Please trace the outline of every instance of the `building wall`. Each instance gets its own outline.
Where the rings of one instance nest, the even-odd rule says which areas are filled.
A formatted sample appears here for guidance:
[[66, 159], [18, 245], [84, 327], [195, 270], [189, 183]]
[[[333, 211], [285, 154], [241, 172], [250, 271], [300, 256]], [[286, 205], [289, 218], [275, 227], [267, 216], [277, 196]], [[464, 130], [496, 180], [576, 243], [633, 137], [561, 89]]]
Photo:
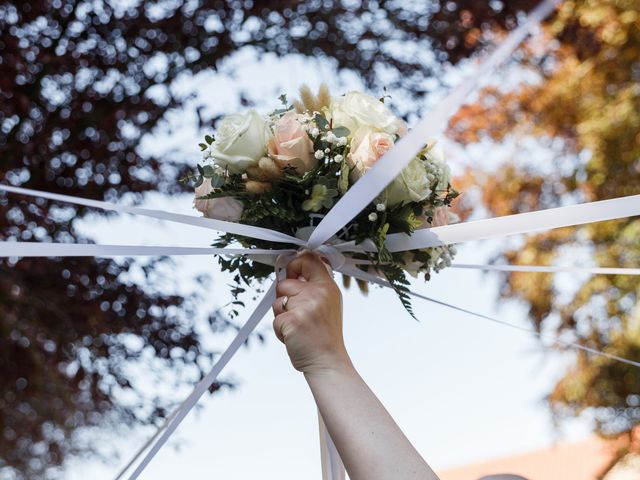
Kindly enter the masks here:
[[[615, 455], [615, 445], [595, 437], [583, 441], [574, 443], [560, 443], [550, 448], [545, 449], [446, 470], [437, 472], [441, 480], [477, 480], [484, 476], [503, 474], [509, 474], [520, 475], [530, 480], [599, 480]], [[605, 480], [640, 480], [640, 466], [635, 463], [637, 458], [630, 465], [631, 476], [621, 467], [620, 474], [612, 470]]]

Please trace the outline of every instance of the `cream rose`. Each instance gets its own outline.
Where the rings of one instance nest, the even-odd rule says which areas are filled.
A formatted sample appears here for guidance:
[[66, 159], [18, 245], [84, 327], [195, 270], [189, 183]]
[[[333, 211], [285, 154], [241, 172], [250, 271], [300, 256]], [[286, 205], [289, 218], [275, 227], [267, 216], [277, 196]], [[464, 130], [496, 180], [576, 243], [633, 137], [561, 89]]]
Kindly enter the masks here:
[[217, 128], [216, 139], [210, 147], [209, 155], [217, 165], [228, 168], [229, 172], [242, 175], [249, 167], [256, 165], [259, 159], [265, 154], [267, 143], [271, 137], [270, 129], [264, 119], [254, 110], [250, 110], [246, 115], [237, 114], [224, 117]]
[[349, 129], [353, 133], [363, 126], [368, 126], [392, 135], [399, 133], [402, 129], [402, 125], [399, 120], [385, 105], [377, 99], [359, 92], [353, 91], [345, 94], [344, 96], [334, 99], [327, 113], [332, 122], [333, 127], [343, 126]]
[[[242, 202], [232, 197], [222, 197], [205, 200], [196, 198], [194, 201], [194, 207], [206, 217], [209, 218], [234, 222], [239, 221], [244, 210], [244, 206]], [[196, 197], [200, 197], [208, 195], [213, 189], [209, 181], [206, 179], [201, 185], [195, 189], [195, 193]]]
[[354, 181], [358, 179], [369, 169], [393, 146], [394, 140], [393, 136], [384, 132], [380, 132], [370, 127], [365, 126], [358, 129], [352, 139], [350, 152], [346, 159], [351, 171], [351, 180]]
[[444, 190], [447, 188], [450, 181], [450, 168], [446, 161], [443, 148], [436, 142], [428, 151], [426, 155], [428, 172], [436, 175], [439, 181], [436, 187], [439, 190]]
[[396, 118], [395, 123], [396, 129], [396, 133], [399, 137], [403, 137], [408, 133], [408, 129], [406, 123], [400, 118]]
[[431, 189], [427, 177], [424, 163], [417, 157], [412, 160], [391, 183], [385, 190], [388, 205], [392, 206], [400, 203], [417, 202], [422, 201], [431, 194]]
[[274, 128], [274, 135], [269, 141], [267, 148], [268, 153], [276, 163], [282, 167], [289, 165], [295, 168], [297, 174], [303, 174], [316, 166], [318, 162], [313, 153], [313, 143], [304, 129], [301, 120], [302, 116], [292, 112], [289, 112], [276, 121]]

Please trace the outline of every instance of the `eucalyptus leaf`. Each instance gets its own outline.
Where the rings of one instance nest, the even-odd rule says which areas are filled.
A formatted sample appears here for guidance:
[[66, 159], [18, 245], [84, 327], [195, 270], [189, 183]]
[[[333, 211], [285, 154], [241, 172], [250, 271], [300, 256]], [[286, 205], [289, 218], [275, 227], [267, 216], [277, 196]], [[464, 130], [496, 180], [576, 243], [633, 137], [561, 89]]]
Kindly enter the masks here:
[[330, 131], [337, 137], [347, 137], [351, 134], [350, 130], [346, 127], [342, 126], [339, 126], [334, 128]]
[[221, 188], [225, 183], [225, 178], [219, 175], [215, 174], [211, 177], [211, 184], [213, 188]]
[[322, 130], [327, 130], [329, 127], [329, 123], [324, 115], [320, 114], [321, 113], [316, 113], [314, 117], [314, 120], [318, 128]]

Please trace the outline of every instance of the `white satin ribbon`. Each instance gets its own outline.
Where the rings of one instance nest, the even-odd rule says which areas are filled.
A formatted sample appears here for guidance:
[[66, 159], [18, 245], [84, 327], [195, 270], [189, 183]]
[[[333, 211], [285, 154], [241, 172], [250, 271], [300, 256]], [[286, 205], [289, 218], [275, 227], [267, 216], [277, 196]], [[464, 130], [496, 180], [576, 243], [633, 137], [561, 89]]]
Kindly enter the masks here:
[[322, 475], [324, 480], [345, 480], [345, 469], [339, 453], [328, 431], [324, 421], [319, 411], [318, 410], [319, 427], [319, 431], [321, 455]]
[[[411, 236], [404, 234], [389, 234], [386, 245], [388, 249], [393, 252], [419, 249], [519, 234], [525, 234], [609, 220], [621, 219], [640, 215], [640, 194], [612, 199], [574, 205], [443, 226], [416, 230]], [[39, 256], [43, 256], [48, 249], [47, 245], [63, 254], [70, 244], [42, 244], [37, 242], [3, 242], [2, 247], [11, 249], [12, 255], [3, 255], [0, 251], [0, 256], [31, 256], [28, 252], [43, 252]], [[316, 250], [331, 249], [339, 252], [374, 251], [373, 245], [357, 245], [353, 242], [342, 242], [337, 244], [319, 246]], [[242, 235], [255, 238], [263, 238], [278, 232], [259, 227], [243, 225]], [[16, 188], [11, 188], [15, 193], [46, 197], [48, 193]], [[159, 218], [164, 212], [171, 216], [176, 215], [161, 211], [145, 209], [144, 215]], [[235, 249], [238, 253], [257, 254], [269, 254], [267, 250]], [[270, 253], [276, 255], [282, 252], [292, 252], [292, 249], [272, 250]], [[74, 203], [83, 204], [87, 199], [69, 197], [74, 199]], [[88, 250], [93, 248], [90, 243], [76, 247]], [[193, 220], [209, 220], [204, 218], [180, 215]], [[110, 204], [113, 210], [122, 211], [118, 205]], [[205, 254], [206, 250], [200, 249], [201, 253], [194, 250], [192, 254]], [[304, 246], [304, 241], [294, 237], [290, 237]], [[182, 247], [185, 253], [192, 247]], [[0, 190], [8, 188], [0, 185]], [[231, 252], [232, 249], [219, 249]], [[178, 222], [194, 224], [188, 221]], [[107, 208], [101, 206], [95, 208]], [[129, 209], [133, 207], [123, 207]]]
[[562, 266], [548, 266], [526, 265], [503, 265], [497, 264], [493, 265], [463, 264], [453, 264], [448, 268], [469, 269], [492, 271], [523, 272], [558, 273], [584, 273], [606, 275], [640, 275], [640, 268], [624, 268], [602, 267], [584, 267]]
[[[505, 326], [525, 332], [533, 334], [541, 338], [549, 340], [553, 343], [580, 350], [596, 356], [604, 357], [629, 365], [636, 367], [640, 367], [640, 362], [632, 360], [598, 350], [576, 343], [562, 340], [552, 335], [545, 334], [529, 328], [516, 325], [482, 314], [434, 299], [413, 291], [407, 291], [410, 295], [430, 302], [474, 316]], [[345, 265], [339, 272], [372, 283], [377, 284], [384, 287], [393, 288], [388, 281], [349, 265]]]
[[0, 241], [0, 257], [102, 257], [125, 256], [159, 256], [178, 255], [182, 256], [199, 255], [228, 255], [233, 256], [238, 255], [267, 256], [296, 253], [296, 250], [290, 249], [273, 250], [267, 249], [198, 247], [118, 245], [58, 243], [21, 242]]
[[624, 218], [640, 215], [640, 195], [623, 197], [543, 210], [443, 226], [416, 230], [411, 236], [404, 234], [392, 234], [388, 236], [386, 245], [391, 252], [426, 248], [469, 241], [536, 232], [571, 226]]
[[191, 225], [264, 240], [282, 243], [290, 243], [302, 246], [306, 243], [298, 238], [276, 231], [260, 227], [246, 225], [238, 223], [162, 211], [130, 206], [120, 205], [108, 202], [28, 189], [4, 185], [0, 185], [0, 191], [4, 191], [28, 196], [37, 197], [110, 211], [134, 214], [176, 223]]
[[247, 321], [240, 330], [229, 346], [223, 353], [206, 376], [198, 383], [192, 392], [176, 411], [175, 415], [167, 424], [162, 433], [156, 440], [151, 442], [151, 448], [129, 478], [131, 480], [137, 479], [144, 469], [170, 437], [176, 429], [202, 396], [215, 381], [222, 370], [239, 349], [245, 342], [264, 316], [270, 309], [276, 298], [276, 283], [274, 280], [269, 288]]
[[455, 88], [406, 135], [401, 139], [367, 171], [361, 179], [355, 183], [324, 217], [309, 239], [308, 247], [313, 249], [324, 243], [369, 205], [382, 190], [393, 180], [424, 147], [426, 141], [438, 135], [446, 129], [450, 119], [458, 110], [468, 96], [480, 89], [482, 80], [489, 75], [508, 58], [529, 33], [536, 29], [541, 21], [551, 13], [560, 0], [545, 0], [529, 14], [527, 18], [519, 27], [512, 31], [500, 45], [478, 65], [477, 69]]

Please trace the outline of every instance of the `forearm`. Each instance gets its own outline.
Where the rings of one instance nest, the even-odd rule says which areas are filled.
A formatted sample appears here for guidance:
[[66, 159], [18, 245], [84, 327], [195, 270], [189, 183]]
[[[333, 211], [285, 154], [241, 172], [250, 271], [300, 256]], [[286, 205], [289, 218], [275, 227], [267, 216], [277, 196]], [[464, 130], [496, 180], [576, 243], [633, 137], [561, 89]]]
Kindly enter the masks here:
[[304, 373], [328, 430], [341, 456], [351, 480], [434, 480], [438, 478], [414, 448], [384, 407], [363, 380], [347, 358], [331, 368], [320, 369]]

